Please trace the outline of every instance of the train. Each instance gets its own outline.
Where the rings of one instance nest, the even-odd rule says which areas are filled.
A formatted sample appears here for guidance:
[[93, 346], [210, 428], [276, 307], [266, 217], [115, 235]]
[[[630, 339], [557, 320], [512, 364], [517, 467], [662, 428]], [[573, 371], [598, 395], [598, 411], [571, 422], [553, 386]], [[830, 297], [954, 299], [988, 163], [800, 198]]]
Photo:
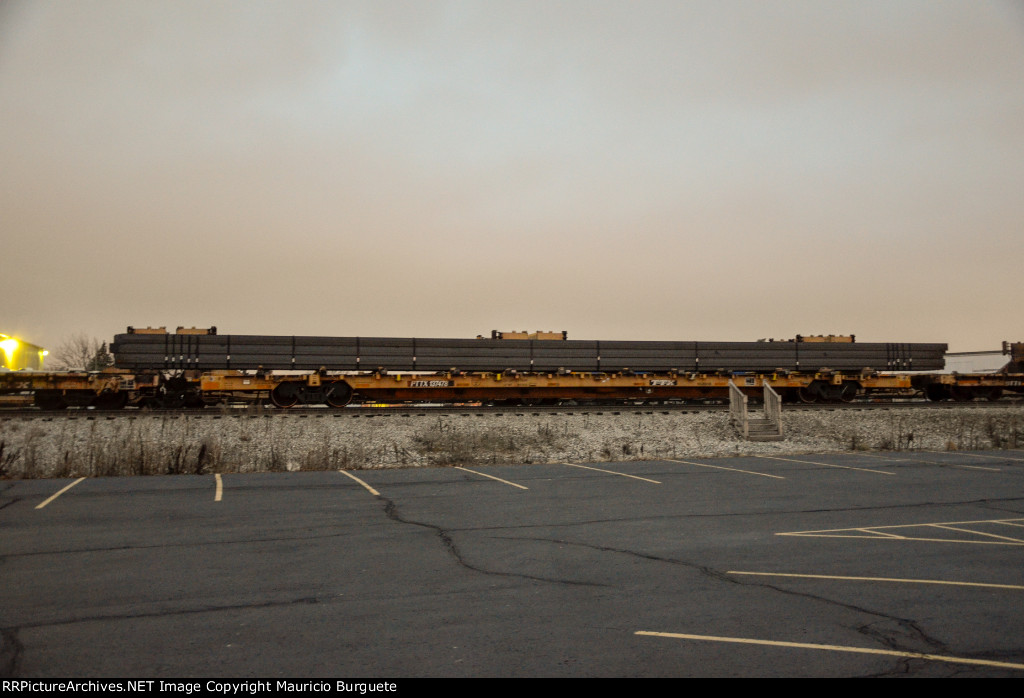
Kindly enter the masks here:
[[1024, 343], [1004, 343], [1003, 350], [1010, 358], [1004, 370], [995, 374], [943, 374], [946, 343], [862, 343], [853, 335], [823, 335], [751, 342], [569, 340], [567, 332], [493, 332], [470, 339], [245, 335], [219, 334], [216, 328], [129, 328], [109, 343], [115, 366], [96, 372], [59, 372], [25, 371], [0, 373], [0, 394], [30, 396], [35, 406], [46, 411], [85, 406], [99, 409], [200, 407], [229, 404], [269, 404], [281, 409], [308, 404], [337, 408], [374, 404], [510, 404], [667, 403], [727, 399], [730, 381], [755, 398], [767, 383], [788, 402], [819, 403], [851, 402], [855, 400], [919, 397], [935, 401], [989, 399], [1024, 392]]

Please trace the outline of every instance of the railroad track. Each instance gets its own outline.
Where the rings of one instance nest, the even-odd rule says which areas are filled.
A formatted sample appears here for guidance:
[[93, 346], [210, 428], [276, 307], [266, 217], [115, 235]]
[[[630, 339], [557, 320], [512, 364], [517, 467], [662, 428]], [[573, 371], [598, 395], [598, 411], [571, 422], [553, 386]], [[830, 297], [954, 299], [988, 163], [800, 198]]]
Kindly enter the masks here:
[[[56, 411], [47, 411], [34, 408], [0, 408], [0, 422], [14, 419], [75, 420], [80, 419], [95, 420], [169, 418], [192, 417], [209, 419], [272, 417], [313, 418], [373, 417], [396, 415], [434, 416], [456, 414], [494, 414], [520, 416], [528, 414], [586, 414], [603, 415], [691, 413], [728, 411], [729, 404], [723, 404], [605, 405], [469, 406], [363, 406], [342, 408], [310, 407], [277, 408], [271, 407], [210, 407], [203, 409], [137, 409], [101, 410], [90, 408], [72, 408]], [[1024, 399], [1004, 399], [999, 401], [947, 402], [913, 401], [890, 401], [820, 404], [786, 404], [783, 412], [825, 411], [904, 410], [934, 409], [953, 410], [962, 408], [985, 409], [1024, 405]], [[751, 405], [752, 409], [757, 410], [759, 405]]]

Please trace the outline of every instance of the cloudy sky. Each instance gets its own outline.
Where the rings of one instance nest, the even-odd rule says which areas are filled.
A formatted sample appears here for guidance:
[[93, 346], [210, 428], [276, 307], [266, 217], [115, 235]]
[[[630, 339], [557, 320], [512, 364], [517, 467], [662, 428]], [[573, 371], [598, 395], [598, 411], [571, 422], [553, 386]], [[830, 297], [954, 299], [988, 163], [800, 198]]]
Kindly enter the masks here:
[[5, 0], [0, 8], [0, 331], [51, 347], [76, 331], [107, 339], [128, 326], [217, 326], [222, 333], [471, 337], [495, 329], [566, 330], [577, 339], [747, 340], [819, 333], [855, 333], [862, 341], [941, 341], [958, 350], [997, 349], [1001, 340], [1024, 340], [1019, 306], [1024, 293], [1024, 6], [1020, 0], [670, 0], [543, 0], [270, 2]]

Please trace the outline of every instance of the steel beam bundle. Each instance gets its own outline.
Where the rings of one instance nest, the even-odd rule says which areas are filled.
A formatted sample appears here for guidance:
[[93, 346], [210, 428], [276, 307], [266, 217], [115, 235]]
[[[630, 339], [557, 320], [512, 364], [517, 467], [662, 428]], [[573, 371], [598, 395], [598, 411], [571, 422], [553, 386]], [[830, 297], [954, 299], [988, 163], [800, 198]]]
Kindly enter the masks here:
[[882, 371], [943, 370], [946, 344], [931, 343], [704, 342], [466, 339], [168, 334], [132, 334], [118, 334], [110, 346], [118, 367], [129, 369], [263, 370], [394, 371], [497, 371], [552, 372], [560, 370], [587, 372], [665, 372], [818, 371], [828, 369], [839, 371], [877, 370]]

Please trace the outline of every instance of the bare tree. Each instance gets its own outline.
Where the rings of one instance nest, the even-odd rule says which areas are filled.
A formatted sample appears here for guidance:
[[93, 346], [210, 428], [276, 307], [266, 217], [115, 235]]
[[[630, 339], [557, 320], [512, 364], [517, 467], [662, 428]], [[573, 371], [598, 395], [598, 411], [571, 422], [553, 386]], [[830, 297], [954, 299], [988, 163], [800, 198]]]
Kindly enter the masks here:
[[80, 332], [64, 339], [58, 347], [49, 353], [49, 368], [61, 370], [80, 370], [95, 371], [113, 365], [113, 358], [107, 348], [106, 343]]

